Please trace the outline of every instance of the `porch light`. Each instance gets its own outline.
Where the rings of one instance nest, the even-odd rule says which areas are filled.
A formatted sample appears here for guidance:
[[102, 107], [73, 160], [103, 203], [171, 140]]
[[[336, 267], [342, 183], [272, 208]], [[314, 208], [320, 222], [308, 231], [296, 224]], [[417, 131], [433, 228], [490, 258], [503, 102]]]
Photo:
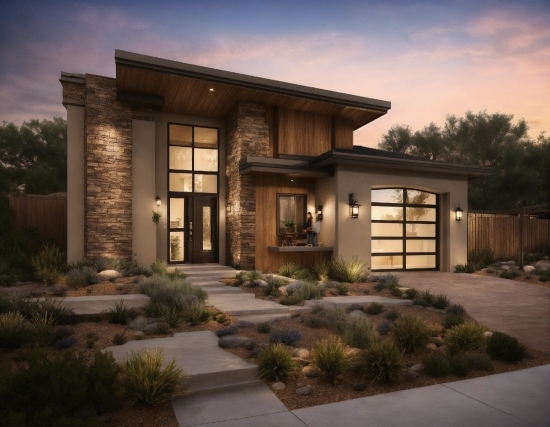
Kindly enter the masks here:
[[227, 203], [226, 206], [226, 211], [227, 213], [231, 213], [232, 211], [232, 205], [231, 203]]
[[157, 194], [155, 201], [156, 201], [156, 205], [159, 206], [161, 206], [161, 199]]
[[322, 206], [320, 205], [318, 205], [317, 212], [316, 211], [317, 217], [317, 218], [320, 222], [323, 218], [322, 217]]
[[461, 221], [463, 217], [463, 211], [460, 207], [460, 204], [457, 205], [459, 206], [455, 209], [456, 221]]
[[354, 195], [353, 193], [349, 193], [350, 216], [353, 218], [358, 218], [359, 214], [359, 208], [361, 205], [357, 203], [359, 202], [358, 201], [354, 199]]

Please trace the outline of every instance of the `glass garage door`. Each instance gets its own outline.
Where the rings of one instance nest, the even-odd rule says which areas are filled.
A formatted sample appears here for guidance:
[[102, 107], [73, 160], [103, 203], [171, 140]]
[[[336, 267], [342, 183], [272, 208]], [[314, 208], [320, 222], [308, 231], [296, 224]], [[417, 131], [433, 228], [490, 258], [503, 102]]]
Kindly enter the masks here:
[[371, 256], [372, 270], [421, 270], [438, 269], [438, 250], [437, 239], [438, 228], [437, 224], [438, 212], [438, 198], [436, 194], [410, 189], [403, 189], [388, 188], [384, 189], [373, 189], [371, 195]]

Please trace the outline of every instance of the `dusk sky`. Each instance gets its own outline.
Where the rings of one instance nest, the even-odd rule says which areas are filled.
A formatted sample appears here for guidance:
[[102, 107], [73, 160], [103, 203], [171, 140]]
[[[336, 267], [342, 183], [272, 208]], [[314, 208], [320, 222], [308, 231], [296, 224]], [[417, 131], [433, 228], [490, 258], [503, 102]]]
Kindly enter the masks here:
[[526, 118], [533, 139], [542, 131], [550, 131], [550, 1], [345, 1], [163, 1], [135, 1], [3, 1], [0, 20], [0, 121], [22, 122], [34, 118], [66, 117], [59, 80], [61, 71], [115, 76], [114, 50], [118, 49], [267, 78], [390, 101], [393, 105], [387, 115], [355, 132], [355, 144], [375, 146], [392, 125], [407, 124], [417, 131], [432, 121], [443, 126], [447, 113], [463, 116], [465, 111], [514, 114], [515, 120]]

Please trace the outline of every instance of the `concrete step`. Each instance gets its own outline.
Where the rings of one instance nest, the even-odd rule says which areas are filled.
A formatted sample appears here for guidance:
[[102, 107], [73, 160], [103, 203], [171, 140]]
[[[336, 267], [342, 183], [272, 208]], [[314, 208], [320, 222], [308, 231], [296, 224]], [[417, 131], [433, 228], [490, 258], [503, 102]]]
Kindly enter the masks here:
[[328, 297], [324, 297], [319, 300], [309, 300], [304, 302], [304, 307], [310, 309], [315, 305], [318, 304], [329, 307], [336, 307], [334, 306], [346, 307], [354, 303], [364, 305], [376, 302], [385, 306], [406, 305], [412, 305], [414, 301], [405, 299], [390, 298], [377, 296], [370, 296], [367, 295], [363, 296], [348, 296]]
[[117, 303], [122, 299], [128, 308], [139, 308], [145, 306], [149, 300], [148, 296], [141, 294], [130, 294], [126, 295], [115, 295], [67, 297], [60, 300], [60, 306], [72, 309], [76, 316], [96, 315], [107, 312]]
[[260, 314], [255, 314], [239, 316], [239, 320], [244, 320], [249, 321], [256, 324], [258, 323], [276, 321], [276, 320], [290, 318], [291, 314], [290, 311], [286, 313]]
[[218, 338], [212, 331], [198, 331], [196, 332], [176, 333], [173, 337], [133, 341], [120, 346], [114, 346], [106, 348], [102, 351], [111, 351], [118, 362], [124, 363], [131, 352], [138, 350], [153, 350], [157, 348], [164, 350], [164, 366], [174, 359], [177, 366], [183, 368], [185, 375], [190, 376], [182, 384], [185, 390], [198, 391], [211, 390], [231, 386], [237, 386], [254, 382], [258, 380], [256, 376], [258, 367], [218, 347]]
[[200, 287], [205, 290], [209, 295], [214, 294], [235, 294], [240, 293], [240, 289], [234, 287], [224, 286], [216, 286], [204, 287]]
[[288, 307], [273, 302], [260, 299], [256, 299], [254, 294], [243, 292], [239, 294], [214, 294], [209, 296], [209, 304], [211, 304], [220, 310], [235, 316], [281, 313], [288, 313], [289, 311]]

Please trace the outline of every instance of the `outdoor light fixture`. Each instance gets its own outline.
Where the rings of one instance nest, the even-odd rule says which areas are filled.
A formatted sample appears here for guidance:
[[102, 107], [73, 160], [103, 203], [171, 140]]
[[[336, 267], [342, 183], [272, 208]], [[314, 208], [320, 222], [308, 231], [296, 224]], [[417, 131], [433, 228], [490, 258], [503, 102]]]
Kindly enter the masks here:
[[317, 212], [316, 211], [317, 217], [317, 218], [320, 222], [323, 218], [322, 217], [322, 206], [320, 205], [318, 205]]
[[457, 205], [459, 206], [455, 209], [456, 221], [461, 221], [463, 217], [463, 211], [460, 207], [460, 204]]
[[161, 199], [157, 194], [155, 201], [156, 199], [156, 204], [157, 206], [161, 206]]
[[227, 203], [226, 206], [226, 211], [227, 213], [231, 213], [232, 211], [232, 207], [231, 203]]
[[357, 203], [359, 202], [358, 201], [354, 199], [354, 195], [353, 193], [349, 193], [350, 216], [353, 218], [358, 218], [359, 214], [359, 208], [361, 205]]

